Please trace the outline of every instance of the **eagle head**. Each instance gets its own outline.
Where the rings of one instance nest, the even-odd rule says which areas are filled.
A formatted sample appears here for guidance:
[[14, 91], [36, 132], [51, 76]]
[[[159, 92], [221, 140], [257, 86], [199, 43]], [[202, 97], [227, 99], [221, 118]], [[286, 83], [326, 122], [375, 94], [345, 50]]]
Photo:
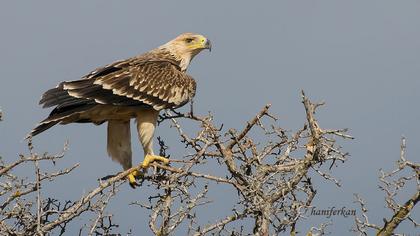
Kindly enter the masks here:
[[162, 49], [167, 50], [180, 62], [180, 66], [183, 71], [186, 70], [191, 60], [200, 52], [205, 49], [209, 49], [210, 52], [212, 46], [210, 40], [204, 36], [199, 34], [191, 33], [183, 33], [172, 40], [165, 44], [160, 47]]

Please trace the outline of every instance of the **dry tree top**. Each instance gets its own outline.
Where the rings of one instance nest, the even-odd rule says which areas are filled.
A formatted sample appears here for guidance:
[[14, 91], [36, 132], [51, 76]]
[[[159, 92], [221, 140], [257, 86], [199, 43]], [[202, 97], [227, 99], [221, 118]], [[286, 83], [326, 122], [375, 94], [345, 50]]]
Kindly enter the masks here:
[[[396, 168], [390, 171], [385, 171], [380, 168], [379, 180], [380, 182], [379, 189], [385, 193], [385, 207], [391, 211], [392, 215], [391, 219], [382, 218], [383, 222], [382, 224], [372, 223], [368, 216], [368, 209], [366, 203], [359, 194], [355, 194], [356, 202], [360, 205], [361, 213], [361, 217], [356, 217], [353, 231], [361, 235], [367, 236], [372, 231], [381, 236], [402, 235], [394, 233], [402, 221], [406, 220], [412, 223], [416, 229], [420, 225], [411, 214], [415, 206], [420, 201], [420, 164], [412, 162], [406, 159], [405, 155], [406, 149], [406, 141], [404, 136], [401, 141], [400, 156], [396, 163]], [[401, 193], [414, 186], [414, 194], [412, 193], [408, 200], [404, 200], [401, 205], [397, 199], [401, 197]], [[375, 220], [380, 222], [380, 218]]]
[[[227, 129], [215, 123], [212, 115], [200, 116], [191, 112], [184, 114], [173, 111], [168, 111], [161, 115], [159, 122], [170, 122], [177, 131], [186, 149], [184, 157], [170, 158], [171, 162], [169, 166], [153, 163], [154, 171], [144, 173], [142, 184], [146, 184], [156, 189], [156, 194], [131, 203], [122, 202], [118, 204], [131, 204], [145, 209], [150, 212], [148, 226], [154, 235], [172, 235], [176, 233], [184, 235], [275, 235], [286, 232], [294, 235], [299, 232], [299, 223], [303, 220], [317, 193], [311, 177], [317, 175], [339, 186], [339, 182], [331, 175], [331, 171], [338, 163], [344, 163], [348, 155], [337, 145], [337, 139], [352, 139], [344, 129], [326, 129], [321, 127], [315, 117], [316, 110], [323, 104], [313, 103], [302, 93], [302, 101], [306, 116], [306, 121], [298, 131], [292, 132], [278, 126], [276, 118], [269, 112], [270, 105], [265, 106], [240, 129]], [[109, 235], [125, 229], [118, 229], [118, 225], [113, 221], [112, 214], [106, 211], [107, 205], [118, 192], [120, 185], [124, 183], [126, 176], [139, 166], [100, 180], [98, 186], [76, 200], [65, 201], [43, 196], [42, 186], [64, 175], [69, 175], [78, 165], [52, 173], [44, 173], [39, 166], [40, 162], [58, 161], [64, 156], [64, 152], [58, 155], [39, 155], [35, 153], [31, 143], [29, 143], [29, 154], [20, 156], [15, 162], [2, 164], [0, 171], [0, 232], [6, 235], [42, 235], [52, 232], [59, 235], [64, 234], [73, 220], [80, 217], [90, 218], [85, 225], [79, 226], [81, 235]], [[212, 203], [208, 196], [214, 183], [230, 186], [233, 193], [228, 197], [236, 200], [230, 215], [221, 215], [215, 222], [208, 222], [202, 206]], [[24, 165], [33, 165], [34, 173], [33, 178], [25, 178], [14, 175], [14, 170]], [[198, 132], [187, 133], [181, 125], [181, 119], [199, 126]], [[210, 162], [218, 165], [223, 174], [216, 175], [207, 171]], [[312, 227], [308, 235], [325, 233], [325, 224], [318, 227]], [[164, 140], [158, 139], [161, 149], [160, 155], [169, 157]]]

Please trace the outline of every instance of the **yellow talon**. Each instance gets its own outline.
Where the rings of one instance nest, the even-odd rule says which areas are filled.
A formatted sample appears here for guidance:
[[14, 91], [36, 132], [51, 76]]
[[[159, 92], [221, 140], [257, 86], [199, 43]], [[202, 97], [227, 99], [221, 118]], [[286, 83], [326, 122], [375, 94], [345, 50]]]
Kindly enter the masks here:
[[169, 159], [159, 156], [155, 155], [154, 155], [146, 155], [143, 162], [141, 166], [143, 167], [141, 168], [148, 168], [149, 164], [155, 161], [160, 161], [164, 163], [165, 164], [169, 164]]
[[[152, 162], [156, 161], [160, 161], [164, 163], [165, 164], [169, 164], [169, 159], [160, 156], [154, 155], [146, 155], [142, 164], [141, 163], [141, 167], [144, 169], [147, 169]], [[129, 174], [127, 176], [128, 181], [130, 186], [133, 188], [140, 185], [135, 180], [142, 176], [142, 173], [136, 169]]]
[[141, 173], [137, 170], [132, 171], [130, 174], [127, 175], [128, 182], [129, 180], [129, 185], [133, 188], [140, 185], [136, 182], [136, 178], [140, 177], [141, 175]]

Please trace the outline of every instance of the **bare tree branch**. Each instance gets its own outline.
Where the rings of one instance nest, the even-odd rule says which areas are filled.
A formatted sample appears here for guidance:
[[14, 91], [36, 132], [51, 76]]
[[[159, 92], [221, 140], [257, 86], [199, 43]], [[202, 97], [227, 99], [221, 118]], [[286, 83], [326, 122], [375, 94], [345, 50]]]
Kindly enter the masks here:
[[[305, 215], [317, 193], [311, 179], [311, 175], [318, 175], [339, 185], [339, 180], [335, 179], [331, 171], [336, 162], [344, 162], [349, 154], [342, 152], [336, 142], [336, 138], [351, 139], [346, 129], [321, 129], [315, 117], [315, 111], [324, 103], [311, 103], [302, 90], [302, 102], [307, 117], [302, 129], [292, 132], [279, 126], [275, 117], [269, 113], [270, 105], [265, 106], [240, 129], [225, 129], [222, 124], [217, 124], [211, 114], [200, 116], [191, 111], [185, 114], [174, 111], [167, 111], [160, 116], [159, 123], [167, 121], [176, 129], [185, 148], [185, 156], [170, 160], [170, 166], [152, 163], [150, 168], [153, 172], [141, 169], [140, 165], [119, 173], [101, 179], [97, 186], [75, 200], [61, 201], [49, 198], [42, 199], [41, 187], [58, 177], [70, 174], [78, 165], [53, 172], [43, 173], [39, 166], [40, 162], [54, 162], [62, 158], [63, 154], [53, 156], [46, 154], [41, 156], [34, 153], [30, 144], [30, 156], [21, 155], [19, 159], [0, 168], [0, 196], [8, 196], [1, 201], [0, 230], [13, 234], [47, 234], [52, 232], [62, 234], [66, 231], [68, 223], [79, 217], [88, 217], [88, 212], [94, 215], [91, 226], [86, 225], [79, 228], [82, 235], [86, 226], [89, 235], [111, 234], [119, 226], [112, 221], [112, 215], [105, 212], [107, 206], [118, 191], [118, 187], [125, 181], [128, 174], [135, 170], [143, 172], [140, 185], [146, 184], [155, 190], [154, 194], [146, 199], [141, 199], [132, 203], [150, 212], [149, 227], [153, 234], [162, 236], [169, 235], [184, 227], [189, 235], [227, 234], [232, 235], [277, 235], [289, 231], [294, 235], [299, 222], [304, 219]], [[202, 206], [214, 203], [208, 197], [208, 193], [212, 192], [215, 184], [228, 186], [236, 195], [231, 196], [235, 202], [230, 213], [220, 216], [212, 223], [200, 224], [198, 219], [202, 216]], [[14, 169], [33, 161], [36, 170], [33, 180], [27, 181], [12, 175]], [[168, 148], [163, 139], [159, 137], [160, 155], [167, 156]], [[253, 222], [252, 231], [243, 227], [235, 228], [234, 222]], [[181, 125], [184, 120], [196, 128], [195, 132], [186, 132]], [[224, 172], [219, 176], [210, 171], [211, 165], [219, 165]], [[318, 234], [324, 234], [326, 224], [310, 231]], [[24, 200], [21, 196], [27, 196], [29, 200]], [[323, 164], [328, 162], [330, 169]]]
[[[382, 184], [379, 188], [385, 192], [387, 206], [393, 213], [393, 215], [389, 221], [384, 218], [384, 224], [382, 227], [376, 224], [370, 223], [364, 201], [357, 195], [356, 196], [357, 202], [361, 205], [363, 219], [355, 218], [356, 223], [355, 228], [353, 231], [358, 232], [362, 235], [368, 235], [368, 229], [373, 229], [377, 230], [377, 235], [385, 236], [388, 235], [398, 235], [394, 233], [401, 222], [408, 219], [413, 223], [414, 227], [418, 227], [418, 224], [410, 218], [410, 214], [420, 199], [420, 169], [419, 164], [413, 163], [409, 161], [405, 158], [406, 142], [404, 136], [401, 141], [400, 156], [399, 160], [397, 162], [397, 168], [389, 172], [380, 171], [380, 180]], [[416, 192], [406, 201], [401, 205], [394, 199], [404, 186], [406, 186], [409, 181], [416, 182]], [[397, 175], [407, 169], [411, 170], [412, 175], [399, 177]]]

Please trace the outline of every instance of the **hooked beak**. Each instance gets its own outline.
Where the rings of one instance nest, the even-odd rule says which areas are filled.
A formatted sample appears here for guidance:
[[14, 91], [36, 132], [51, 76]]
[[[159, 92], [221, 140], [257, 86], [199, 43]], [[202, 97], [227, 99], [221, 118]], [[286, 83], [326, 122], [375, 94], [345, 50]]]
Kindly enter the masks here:
[[210, 53], [211, 51], [212, 45], [210, 40], [208, 39], [206, 39], [205, 47], [203, 48], [208, 49], [209, 49]]

